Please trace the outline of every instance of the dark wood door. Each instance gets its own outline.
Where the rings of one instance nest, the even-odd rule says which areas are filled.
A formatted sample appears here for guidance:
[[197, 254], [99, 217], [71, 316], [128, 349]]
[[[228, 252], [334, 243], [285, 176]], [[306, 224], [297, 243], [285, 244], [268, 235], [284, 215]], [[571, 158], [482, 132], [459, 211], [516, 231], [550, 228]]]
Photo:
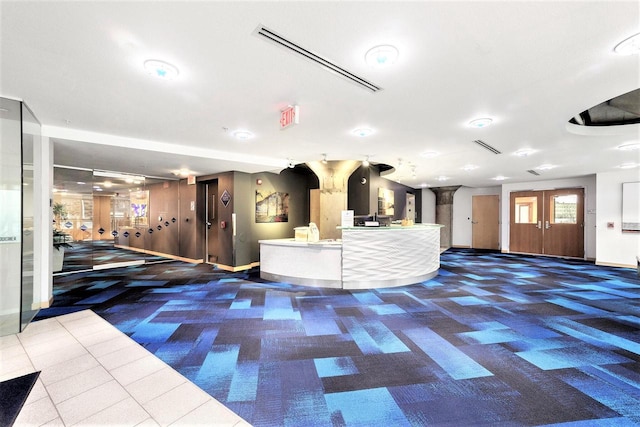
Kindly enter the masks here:
[[480, 195], [478, 196], [472, 196], [472, 247], [476, 249], [499, 249], [499, 195]]
[[510, 194], [510, 237], [509, 250], [512, 252], [539, 254], [543, 254], [543, 229], [542, 225], [543, 217], [543, 192], [539, 191], [527, 191], [525, 192], [514, 192]]
[[218, 232], [219, 226], [218, 219], [217, 204], [218, 182], [216, 180], [206, 185], [206, 198], [207, 196], [205, 225], [206, 229], [206, 262], [214, 264], [218, 262], [219, 248], [220, 248]]
[[584, 258], [584, 189], [579, 189], [567, 189], [548, 191], [544, 192], [545, 201], [544, 226], [544, 243], [543, 254], [554, 255]]

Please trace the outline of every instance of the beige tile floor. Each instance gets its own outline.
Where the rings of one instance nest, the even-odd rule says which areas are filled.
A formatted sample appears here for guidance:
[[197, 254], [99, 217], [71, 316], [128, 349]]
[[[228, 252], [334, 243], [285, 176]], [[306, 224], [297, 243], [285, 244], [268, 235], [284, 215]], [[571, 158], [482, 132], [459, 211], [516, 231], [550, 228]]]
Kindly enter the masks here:
[[32, 323], [22, 333], [0, 337], [0, 382], [36, 371], [42, 371], [15, 423], [15, 427], [30, 426], [193, 426], [197, 425], [220, 426], [250, 426], [247, 422], [221, 404], [159, 359], [90, 310], [79, 312]]

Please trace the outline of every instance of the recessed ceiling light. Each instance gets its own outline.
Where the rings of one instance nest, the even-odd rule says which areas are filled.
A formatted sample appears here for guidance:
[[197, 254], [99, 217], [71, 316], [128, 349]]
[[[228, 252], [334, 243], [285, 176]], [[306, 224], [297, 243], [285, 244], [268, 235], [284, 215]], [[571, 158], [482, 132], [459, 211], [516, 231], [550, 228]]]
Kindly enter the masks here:
[[631, 162], [627, 162], [619, 165], [617, 167], [621, 169], [631, 169], [640, 166], [640, 164]]
[[514, 154], [517, 156], [522, 157], [526, 157], [536, 152], [537, 151], [529, 148], [524, 148], [526, 149], [521, 149], [515, 152]]
[[469, 164], [466, 165], [461, 168], [465, 171], [469, 171], [477, 169], [478, 167], [477, 165]]
[[358, 129], [354, 129], [351, 133], [356, 136], [361, 137], [366, 137], [372, 134], [373, 132], [373, 130], [369, 128], [356, 128]]
[[365, 55], [365, 60], [368, 65], [379, 68], [389, 66], [395, 63], [398, 57], [399, 53], [397, 48], [391, 45], [378, 45], [368, 50]]
[[544, 164], [535, 168], [535, 169], [540, 170], [549, 170], [554, 168], [557, 166], [550, 164]]
[[84, 185], [87, 183], [79, 181], [76, 183], [79, 185]]
[[236, 138], [242, 140], [246, 140], [252, 138], [254, 135], [250, 132], [246, 130], [237, 130], [232, 133], [232, 135]]
[[164, 61], [151, 59], [153, 60], [146, 60], [144, 63], [144, 67], [148, 74], [152, 75], [159, 78], [166, 80], [171, 80], [177, 77], [179, 73], [178, 68], [171, 64]]
[[636, 54], [640, 53], [640, 32], [624, 40], [618, 44], [614, 48], [614, 52], [621, 55], [629, 55]]
[[449, 179], [449, 177], [445, 176], [438, 176], [436, 179], [436, 180], [441, 181], [445, 181]]
[[469, 126], [475, 128], [482, 128], [487, 127], [491, 125], [493, 120], [490, 118], [479, 118], [473, 120], [469, 122]]
[[497, 176], [491, 179], [498, 181], [500, 181], [508, 179], [507, 177], [500, 175]]
[[435, 151], [429, 150], [421, 153], [420, 154], [421, 157], [429, 158], [433, 158], [439, 155], [439, 153]]
[[617, 149], [625, 151], [628, 151], [640, 149], [640, 142], [631, 142], [633, 143], [628, 143], [618, 146]]
[[426, 183], [422, 183], [419, 185], [423, 188], [431, 187], [430, 186], [430, 185]]

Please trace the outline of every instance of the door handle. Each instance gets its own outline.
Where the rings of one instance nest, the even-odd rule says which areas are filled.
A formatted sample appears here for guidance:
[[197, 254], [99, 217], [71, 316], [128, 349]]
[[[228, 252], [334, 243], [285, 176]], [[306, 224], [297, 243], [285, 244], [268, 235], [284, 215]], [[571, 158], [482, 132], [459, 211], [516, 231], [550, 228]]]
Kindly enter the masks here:
[[472, 219], [471, 223], [474, 224], [478, 224], [478, 221], [473, 221]]
[[545, 221], [545, 229], [547, 229], [551, 228], [551, 226], [549, 222], [550, 221]]
[[208, 229], [211, 229], [212, 223], [209, 221], [207, 221], [206, 224]]
[[542, 221], [538, 221], [536, 227], [536, 228], [541, 229], [542, 227]]

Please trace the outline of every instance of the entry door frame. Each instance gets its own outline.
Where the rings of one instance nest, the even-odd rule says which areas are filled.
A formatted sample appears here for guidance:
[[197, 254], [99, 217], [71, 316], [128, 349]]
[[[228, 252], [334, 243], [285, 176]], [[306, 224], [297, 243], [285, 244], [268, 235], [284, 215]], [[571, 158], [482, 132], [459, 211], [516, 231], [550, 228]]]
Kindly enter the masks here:
[[[509, 210], [510, 214], [509, 247], [509, 252], [535, 254], [576, 258], [582, 259], [586, 258], [585, 247], [585, 189], [581, 187], [532, 191], [519, 191], [511, 192]], [[555, 198], [575, 194], [577, 194], [576, 223], [566, 224], [557, 222], [551, 217]], [[531, 198], [537, 206], [535, 221], [531, 219], [528, 223], [517, 223], [516, 207], [515, 198]]]

